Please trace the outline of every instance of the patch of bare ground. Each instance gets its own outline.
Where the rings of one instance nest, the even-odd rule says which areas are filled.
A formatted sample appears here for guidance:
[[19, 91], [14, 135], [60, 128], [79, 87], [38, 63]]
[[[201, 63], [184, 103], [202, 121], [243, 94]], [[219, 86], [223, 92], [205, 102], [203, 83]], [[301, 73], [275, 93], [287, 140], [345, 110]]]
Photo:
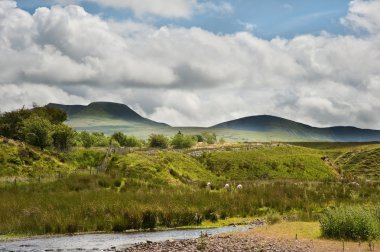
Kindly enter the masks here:
[[329, 252], [346, 251], [351, 252], [380, 251], [380, 243], [339, 241], [320, 239], [318, 233], [318, 223], [309, 223], [299, 222], [295, 223], [285, 222], [275, 225], [262, 227], [244, 232], [192, 239], [175, 241], [167, 241], [158, 243], [152, 242], [141, 243], [127, 249], [126, 251], [133, 252], [153, 251], [160, 252], [199, 251], [216, 252], [223, 251], [250, 251], [305, 252], [311, 251], [320, 252]]

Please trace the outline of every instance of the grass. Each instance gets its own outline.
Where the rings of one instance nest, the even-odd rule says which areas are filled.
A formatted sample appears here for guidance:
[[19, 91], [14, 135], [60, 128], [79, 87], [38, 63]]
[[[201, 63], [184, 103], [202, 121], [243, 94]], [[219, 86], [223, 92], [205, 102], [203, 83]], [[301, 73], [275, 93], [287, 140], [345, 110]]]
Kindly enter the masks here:
[[[351, 202], [351, 192], [357, 188], [347, 188], [342, 185], [326, 183], [304, 183], [296, 185], [292, 182], [257, 182], [245, 183], [243, 191], [212, 190], [186, 185], [163, 185], [153, 184], [132, 179], [124, 178], [124, 187], [119, 191], [121, 185], [120, 178], [106, 175], [74, 175], [52, 182], [27, 184], [15, 186], [11, 184], [3, 187], [0, 192], [0, 234], [27, 234], [64, 233], [98, 231], [121, 231], [129, 229], [147, 229], [159, 227], [173, 227], [198, 225], [232, 217], [265, 216], [273, 212], [289, 216], [294, 219], [316, 220], [326, 207], [333, 205], [347, 204]], [[379, 189], [375, 187], [361, 188], [357, 193], [361, 195], [355, 203], [359, 205], [365, 202], [375, 204], [379, 201]]]
[[292, 143], [292, 145], [303, 146], [317, 150], [330, 160], [331, 164], [336, 167], [341, 175], [351, 180], [361, 180], [380, 181], [379, 165], [380, 163], [380, 144], [376, 142], [371, 143]]
[[224, 152], [206, 153], [198, 159], [204, 164], [207, 168], [218, 175], [223, 175], [231, 179], [239, 180], [252, 179], [271, 179], [275, 178], [288, 179], [311, 180], [324, 180], [333, 179], [334, 175], [330, 167], [326, 166], [321, 159], [321, 153], [307, 148], [287, 146], [277, 146], [279, 147], [265, 148], [245, 151], [231, 152]]
[[264, 226], [256, 228], [252, 231], [253, 233], [268, 236], [273, 236], [291, 239], [317, 239], [321, 237], [320, 226], [318, 222], [308, 222], [296, 221], [294, 222], [283, 222], [268, 226]]
[[[358, 206], [366, 205], [375, 207], [380, 200], [380, 187], [377, 182], [355, 185], [342, 183], [336, 180], [334, 170], [321, 159], [327, 156], [343, 169], [351, 171], [343, 166], [349, 164], [355, 170], [360, 169], [353, 164], [365, 164], [365, 159], [377, 164], [378, 145], [342, 146], [328, 148], [325, 143], [326, 149], [285, 145], [255, 145], [258, 149], [244, 150], [245, 144], [224, 146], [222, 151], [206, 152], [199, 157], [192, 157], [189, 150], [179, 151], [165, 150], [161, 151], [140, 149], [131, 153], [120, 154], [116, 153], [109, 157], [106, 171], [96, 174], [96, 167], [103, 162], [105, 149], [74, 149], [66, 154], [47, 150], [41, 151], [18, 142], [0, 142], [0, 235], [28, 235], [99, 231], [116, 231], [188, 226], [216, 226], [239, 222], [251, 217], [270, 218], [274, 224], [282, 216], [286, 216], [290, 219], [313, 221], [318, 220], [326, 208], [337, 207], [350, 204]], [[343, 154], [354, 151], [358, 158], [348, 158]], [[225, 183], [231, 184], [231, 190], [224, 190]], [[238, 184], [243, 184], [243, 190], [235, 189]], [[206, 182], [211, 182], [211, 189], [206, 188]], [[236, 146], [243, 149], [232, 151]]]
[[342, 239], [347, 240], [362, 241], [375, 240], [379, 238], [380, 234], [380, 219], [379, 210], [366, 207], [358, 206], [351, 206], [349, 207], [345, 206], [342, 207], [327, 209], [321, 217], [320, 221], [321, 225], [322, 236], [328, 238]]

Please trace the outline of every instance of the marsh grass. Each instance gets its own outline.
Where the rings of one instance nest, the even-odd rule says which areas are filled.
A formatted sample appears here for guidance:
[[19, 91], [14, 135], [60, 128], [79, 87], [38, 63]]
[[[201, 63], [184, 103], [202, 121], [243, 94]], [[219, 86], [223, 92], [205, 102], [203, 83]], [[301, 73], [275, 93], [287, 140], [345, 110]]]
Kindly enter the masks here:
[[320, 218], [322, 236], [328, 238], [342, 239], [346, 240], [363, 241], [370, 241], [379, 238], [380, 234], [380, 225], [378, 212], [375, 208], [359, 206], [344, 206], [342, 207], [327, 209]]
[[25, 234], [68, 233], [94, 231], [122, 231], [132, 229], [153, 229], [159, 227], [174, 227], [199, 225], [206, 220], [211, 222], [230, 217], [266, 216], [270, 213], [279, 213], [273, 219], [278, 219], [278, 215], [286, 215], [297, 220], [317, 220], [325, 208], [332, 205], [337, 206], [351, 202], [350, 192], [355, 191], [360, 195], [355, 203], [359, 204], [368, 203], [376, 204], [379, 200], [379, 189], [373, 184], [359, 188], [338, 183], [320, 182], [308, 182], [304, 183], [289, 181], [257, 181], [243, 182], [243, 190], [234, 190], [229, 191], [222, 189], [209, 190], [193, 185], [184, 185], [156, 184], [133, 179], [115, 177], [106, 174], [96, 175], [84, 175], [75, 174], [58, 180], [44, 183], [32, 183], [17, 185], [11, 183], [4, 185], [0, 191], [0, 234]]

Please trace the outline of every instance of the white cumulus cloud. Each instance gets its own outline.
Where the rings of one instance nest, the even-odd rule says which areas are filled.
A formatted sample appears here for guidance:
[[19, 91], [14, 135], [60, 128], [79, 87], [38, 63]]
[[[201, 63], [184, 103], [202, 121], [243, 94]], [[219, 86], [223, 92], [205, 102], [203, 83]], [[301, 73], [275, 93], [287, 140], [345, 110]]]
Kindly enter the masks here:
[[[229, 119], [258, 114], [271, 114], [319, 126], [340, 125], [353, 125], [368, 128], [380, 128], [379, 116], [380, 106], [380, 34], [376, 32], [378, 24], [372, 10], [358, 16], [372, 25], [360, 26], [371, 32], [369, 36], [336, 35], [323, 32], [319, 35], [303, 34], [290, 39], [280, 38], [265, 40], [247, 32], [240, 32], [232, 34], [216, 34], [197, 27], [188, 28], [168, 26], [156, 27], [145, 23], [128, 20], [121, 22], [105, 20], [98, 16], [88, 13], [78, 5], [58, 6], [37, 9], [33, 14], [18, 9], [14, 1], [0, 1], [0, 105], [3, 110], [13, 109], [34, 102], [84, 103], [97, 100], [106, 100], [126, 103], [148, 117], [174, 125], [197, 125], [208, 126]], [[359, 13], [356, 6], [369, 4], [380, 13], [380, 7], [371, 1], [356, 1], [350, 3], [350, 10], [344, 20], [352, 20], [353, 13]], [[359, 23], [351, 21], [350, 27], [357, 28]]]

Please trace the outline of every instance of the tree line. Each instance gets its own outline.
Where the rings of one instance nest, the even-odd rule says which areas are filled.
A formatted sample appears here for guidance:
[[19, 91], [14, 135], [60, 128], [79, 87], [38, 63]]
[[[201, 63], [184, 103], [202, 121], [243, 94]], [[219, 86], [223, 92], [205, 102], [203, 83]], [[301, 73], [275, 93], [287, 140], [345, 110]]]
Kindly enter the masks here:
[[[189, 148], [200, 142], [204, 142], [208, 144], [213, 144], [217, 142], [217, 137], [215, 133], [206, 132], [196, 135], [185, 135], [180, 131], [170, 138], [162, 134], [151, 134], [147, 140], [138, 139], [134, 136], [127, 135], [122, 132], [115, 132], [110, 137], [101, 132], [90, 132], [84, 131], [78, 132], [63, 123], [67, 118], [67, 114], [60, 109], [48, 107], [35, 107], [28, 109], [24, 107], [20, 109], [0, 114], [0, 136], [25, 142], [31, 145], [38, 147], [42, 150], [49, 147], [52, 147], [60, 151], [68, 151], [70, 147], [83, 147], [87, 148], [94, 147], [106, 147], [110, 145], [124, 147], [141, 147], [164, 148], [172, 147], [178, 149], [185, 148]], [[221, 138], [220, 142], [225, 141]]]

